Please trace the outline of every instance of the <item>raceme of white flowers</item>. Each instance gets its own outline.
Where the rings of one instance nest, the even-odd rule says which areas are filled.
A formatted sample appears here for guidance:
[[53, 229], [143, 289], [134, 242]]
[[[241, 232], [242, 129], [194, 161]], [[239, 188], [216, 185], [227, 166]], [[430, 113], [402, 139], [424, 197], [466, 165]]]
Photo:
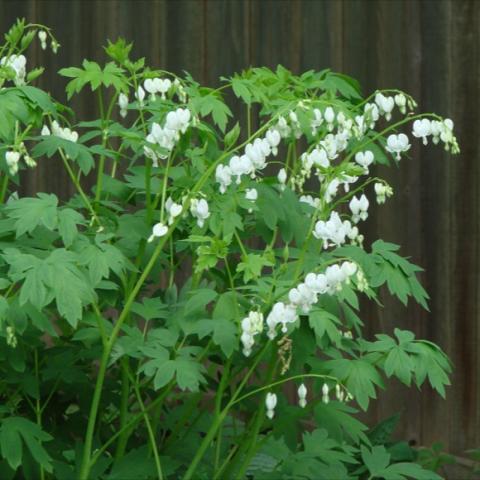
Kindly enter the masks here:
[[277, 336], [277, 326], [282, 325], [281, 329], [283, 333], [287, 333], [287, 324], [296, 322], [299, 317], [297, 312], [300, 310], [302, 314], [308, 314], [313, 306], [318, 300], [318, 295], [326, 294], [331, 295], [342, 289], [342, 283], [348, 283], [351, 277], [356, 273], [358, 268], [355, 263], [346, 261], [341, 264], [334, 264], [327, 267], [324, 273], [317, 274], [313, 273], [309, 273], [305, 278], [305, 282], [290, 290], [288, 296], [289, 303], [279, 302], [275, 303], [272, 308], [266, 319], [266, 323], [268, 327], [268, 337], [272, 340]]
[[274, 129], [269, 129], [264, 138], [256, 138], [253, 143], [247, 144], [243, 155], [235, 155], [231, 157], [228, 165], [219, 164], [216, 169], [216, 181], [220, 184], [220, 193], [225, 193], [228, 186], [232, 184], [233, 178], [237, 184], [241, 183], [242, 176], [249, 175], [254, 179], [256, 176], [256, 171], [264, 169], [267, 164], [266, 160], [269, 155], [276, 155], [278, 152], [278, 148], [281, 138], [280, 133]]
[[305, 281], [289, 291], [288, 298], [289, 303], [277, 302], [273, 306], [265, 321], [262, 313], [254, 311], [249, 312], [248, 316], [243, 319], [241, 323], [242, 332], [241, 337], [244, 355], [249, 357], [255, 342], [254, 337], [263, 331], [265, 322], [268, 328], [267, 335], [272, 341], [277, 335], [277, 326], [282, 325], [281, 331], [287, 333], [287, 325], [295, 322], [299, 319], [298, 310], [303, 314], [308, 314], [313, 306], [318, 300], [318, 296], [325, 294], [332, 295], [342, 289], [342, 283], [349, 283], [351, 277], [357, 273], [357, 287], [361, 290], [367, 289], [366, 279], [355, 263], [347, 261], [340, 264], [334, 264], [327, 267], [324, 273], [317, 274], [313, 273], [306, 274]]
[[79, 137], [78, 132], [77, 132], [66, 127], [64, 128], [60, 127], [57, 121], [53, 120], [51, 124], [51, 131], [47, 125], [42, 126], [41, 135], [46, 136], [53, 135], [66, 140], [76, 143]]
[[173, 149], [180, 138], [180, 134], [185, 133], [190, 124], [191, 114], [188, 109], [179, 108], [174, 111], [170, 111], [166, 116], [165, 123], [163, 127], [156, 122], [152, 123], [151, 130], [146, 139], [150, 144], [159, 146], [162, 150], [154, 149], [148, 146], [144, 146], [144, 152], [146, 156], [152, 160], [153, 166], [158, 167], [158, 158], [165, 159]]
[[166, 94], [172, 88], [172, 83], [170, 79], [153, 78], [155, 79], [146, 79], [144, 83], [144, 89], [149, 93], [152, 100], [155, 100], [156, 94], [160, 93], [163, 100], [167, 99], [166, 98]]
[[346, 242], [347, 238], [353, 242], [358, 236], [359, 234], [358, 228], [353, 226], [349, 220], [342, 221], [339, 214], [334, 211], [332, 211], [328, 220], [326, 221], [319, 220], [315, 225], [313, 233], [314, 237], [323, 241], [323, 248], [326, 249], [332, 246], [340, 246]]
[[[269, 419], [273, 419], [278, 401], [276, 393], [268, 392], [265, 398], [266, 414]], [[344, 386], [339, 383], [335, 383], [335, 398], [340, 402], [348, 402], [353, 400], [353, 396]], [[298, 402], [299, 407], [305, 408], [307, 404], [307, 398], [308, 390], [304, 383], [303, 383], [297, 388]], [[321, 390], [321, 399], [323, 403], [328, 404], [330, 401], [330, 395], [331, 389], [327, 383], [323, 383]]]
[[20, 161], [23, 157], [23, 159], [28, 168], [33, 168], [37, 165], [34, 159], [29, 155], [24, 143], [22, 141], [16, 148], [18, 150], [8, 150], [5, 154], [5, 159], [7, 167], [9, 172], [12, 176], [17, 174], [19, 170]]

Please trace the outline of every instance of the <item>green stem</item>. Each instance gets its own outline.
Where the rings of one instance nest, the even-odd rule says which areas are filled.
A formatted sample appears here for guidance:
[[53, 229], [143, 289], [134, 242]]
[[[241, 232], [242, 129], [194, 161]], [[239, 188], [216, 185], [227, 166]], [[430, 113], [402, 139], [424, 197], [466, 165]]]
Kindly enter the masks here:
[[[121, 363], [121, 388], [120, 411], [120, 428], [123, 428], [127, 424], [128, 410], [128, 403], [130, 390], [129, 371], [129, 363], [127, 358], [122, 358]], [[128, 430], [125, 434], [121, 435], [117, 444], [115, 454], [115, 458], [118, 459], [122, 458], [125, 452], [129, 437]]]
[[82, 188], [78, 180], [70, 166], [70, 165], [62, 149], [59, 149], [59, 152], [65, 167], [69, 175], [72, 182], [76, 188], [82, 199], [87, 209], [88, 209], [92, 216], [99, 225], [101, 224], [93, 207], [91, 203]]
[[[42, 409], [40, 405], [40, 388], [39, 373], [38, 352], [36, 348], [34, 350], [34, 356], [35, 374], [37, 390], [35, 408], [37, 424], [42, 429]], [[39, 465], [40, 473], [40, 479], [43, 480], [45, 479], [45, 473], [42, 465]]]
[[144, 404], [141, 397], [140, 391], [137, 384], [127, 369], [127, 373], [131, 383], [132, 383], [140, 408], [144, 417], [145, 423], [149, 437], [150, 445], [152, 449], [155, 461], [157, 471], [158, 479], [163, 480], [163, 476], [160, 459], [157, 446], [155, 437], [149, 417]]
[[5, 198], [7, 191], [9, 181], [9, 177], [7, 173], [5, 173], [1, 183], [0, 192], [0, 204], [3, 204], [5, 200]]

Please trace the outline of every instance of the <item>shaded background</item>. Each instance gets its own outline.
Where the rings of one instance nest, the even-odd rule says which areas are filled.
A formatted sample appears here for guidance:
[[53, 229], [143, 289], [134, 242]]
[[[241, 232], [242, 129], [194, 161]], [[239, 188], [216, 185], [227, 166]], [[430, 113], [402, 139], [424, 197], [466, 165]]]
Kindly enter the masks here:
[[[479, 287], [478, 272], [480, 265], [479, 242], [480, 212], [479, 183], [480, 1], [470, 0], [161, 0], [28, 0], [20, 1], [0, 0], [0, 31], [6, 31], [17, 16], [52, 26], [62, 46], [56, 57], [34, 45], [28, 64], [46, 64], [48, 69], [39, 84], [62, 101], [65, 81], [54, 74], [62, 67], [80, 64], [84, 57], [102, 61], [104, 57], [100, 46], [120, 35], [135, 42], [134, 56], [145, 56], [149, 64], [177, 72], [188, 70], [198, 81], [211, 86], [217, 85], [219, 75], [227, 76], [250, 65], [274, 67], [279, 63], [297, 73], [307, 69], [331, 68], [358, 78], [367, 94], [377, 88], [396, 87], [406, 90], [416, 98], [422, 111], [433, 111], [453, 119], [462, 152], [458, 157], [447, 157], [439, 146], [420, 150], [416, 141], [411, 160], [403, 160], [400, 169], [376, 171], [388, 179], [397, 194], [382, 208], [372, 208], [367, 237], [373, 240], [379, 237], [402, 245], [402, 252], [427, 270], [421, 278], [431, 296], [430, 313], [413, 306], [406, 309], [398, 302], [385, 296], [385, 309], [381, 311], [368, 306], [362, 316], [371, 333], [399, 326], [413, 330], [417, 335], [437, 342], [449, 355], [456, 368], [445, 402], [426, 388], [420, 393], [395, 384], [374, 403], [369, 413], [370, 421], [380, 420], [397, 411], [404, 410], [398, 435], [419, 445], [428, 445], [440, 439], [450, 452], [460, 453], [469, 448], [480, 447], [480, 422]], [[52, 162], [40, 166], [25, 179], [28, 191], [46, 190], [65, 195], [70, 187], [65, 173]], [[93, 104], [76, 101], [80, 119], [90, 118], [96, 112]]]

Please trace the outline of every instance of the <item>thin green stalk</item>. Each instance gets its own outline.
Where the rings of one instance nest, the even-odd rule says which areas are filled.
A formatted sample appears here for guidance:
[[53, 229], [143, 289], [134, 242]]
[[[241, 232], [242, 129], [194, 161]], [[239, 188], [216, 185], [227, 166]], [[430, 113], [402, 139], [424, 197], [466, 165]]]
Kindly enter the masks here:
[[231, 450], [222, 464], [218, 470], [216, 474], [214, 474], [213, 480], [216, 480], [220, 478], [220, 475], [222, 475], [225, 469], [229, 463], [231, 459], [236, 453], [238, 449], [238, 445], [235, 445]]
[[[130, 390], [130, 384], [128, 372], [129, 372], [129, 363], [127, 358], [121, 358], [121, 395], [119, 412], [120, 410], [120, 428], [124, 427], [127, 422], [128, 414], [128, 406]], [[128, 433], [120, 436], [120, 437], [116, 447], [115, 456], [116, 460], [122, 458], [125, 452], [129, 437]]]
[[72, 169], [71, 168], [67, 158], [66, 158], [65, 154], [62, 149], [59, 149], [59, 152], [65, 167], [69, 175], [72, 182], [76, 188], [82, 199], [87, 209], [88, 209], [92, 216], [99, 225], [101, 224], [93, 207], [91, 203], [82, 188]]
[[[221, 380], [219, 385], [217, 391], [215, 398], [215, 405], [214, 412], [215, 416], [219, 416], [221, 409], [222, 397], [228, 382], [232, 360], [232, 357], [230, 357], [227, 362], [223, 370]], [[220, 426], [217, 436], [214, 466], [214, 474], [217, 469], [219, 461], [222, 435], [222, 426]]]
[[[42, 409], [40, 405], [40, 386], [39, 373], [38, 352], [36, 348], [34, 350], [34, 356], [35, 374], [37, 390], [35, 408], [37, 424], [42, 429]], [[40, 473], [40, 479], [43, 480], [45, 479], [45, 473], [42, 465], [39, 465]]]
[[2, 204], [4, 203], [7, 190], [9, 181], [9, 177], [7, 173], [5, 173], [1, 183], [0, 192], [0, 204]]
[[150, 445], [153, 452], [158, 478], [159, 480], [163, 480], [163, 476], [161, 464], [158, 450], [155, 437], [148, 414], [143, 403], [139, 389], [137, 384], [129, 371], [127, 370], [128, 377], [133, 386], [140, 408], [144, 417], [145, 423], [147, 430], [149, 438]]

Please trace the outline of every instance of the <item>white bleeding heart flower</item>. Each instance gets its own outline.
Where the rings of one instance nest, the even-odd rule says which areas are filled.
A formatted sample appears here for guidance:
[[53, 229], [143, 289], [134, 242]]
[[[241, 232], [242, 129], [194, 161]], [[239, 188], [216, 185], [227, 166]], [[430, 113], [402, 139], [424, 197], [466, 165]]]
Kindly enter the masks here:
[[197, 224], [201, 229], [204, 225], [204, 222], [210, 215], [208, 203], [205, 199], [192, 199], [191, 201], [190, 210], [192, 214], [197, 220]]
[[128, 96], [124, 93], [120, 93], [118, 99], [118, 103], [120, 110], [120, 115], [124, 118], [125, 118], [128, 112], [127, 113], [128, 104], [129, 106], [129, 101]]
[[216, 180], [220, 185], [220, 191], [223, 195], [225, 193], [227, 188], [232, 182], [232, 172], [229, 166], [219, 164], [216, 169]]
[[397, 135], [395, 134], [390, 135], [387, 139], [387, 143], [386, 150], [396, 155], [396, 159], [400, 161], [401, 157], [400, 154], [409, 150], [411, 146], [408, 139], [407, 135], [402, 133]]
[[428, 140], [427, 138], [432, 132], [431, 125], [431, 121], [428, 119], [416, 119], [413, 124], [413, 130], [412, 135], [417, 138], [422, 138], [424, 146], [428, 144]]
[[364, 168], [364, 172], [368, 174], [369, 170], [369, 166], [371, 165], [374, 160], [374, 153], [368, 150], [364, 152], [358, 152], [355, 156], [355, 160], [358, 164]]
[[165, 236], [168, 232], [168, 227], [162, 223], [158, 223], [153, 226], [153, 227], [151, 236], [147, 240], [150, 244], [155, 238], [159, 238]]
[[136, 93], [135, 91], [135, 96], [138, 101], [140, 106], [143, 106], [143, 102], [145, 98], [145, 90], [140, 86], [138, 86]]
[[7, 151], [5, 155], [5, 159], [11, 175], [15, 175], [18, 172], [19, 168], [19, 163], [21, 156], [20, 152], [14, 151]]
[[287, 180], [287, 173], [285, 169], [286, 168], [281, 168], [278, 173], [277, 176], [277, 178], [283, 190]]
[[297, 392], [299, 399], [299, 406], [304, 409], [307, 404], [307, 399], [306, 401], [307, 394], [307, 390], [306, 386], [302, 383], [299, 387], [297, 391]]
[[277, 395], [273, 393], [269, 392], [268, 392], [266, 396], [265, 402], [266, 406], [266, 414], [269, 419], [272, 419], [274, 416], [274, 410], [277, 404]]
[[395, 95], [394, 99], [395, 101], [395, 103], [399, 108], [402, 114], [406, 114], [406, 106], [407, 100], [404, 94], [400, 93], [400, 94]]
[[169, 217], [168, 220], [168, 224], [171, 225], [174, 221], [176, 217], [180, 215], [183, 209], [182, 205], [174, 202], [171, 198], [170, 196], [166, 201], [165, 204], [165, 209]]
[[364, 193], [360, 198], [353, 196], [349, 203], [349, 207], [352, 213], [352, 222], [357, 223], [361, 220], [366, 220], [368, 214], [369, 202]]

